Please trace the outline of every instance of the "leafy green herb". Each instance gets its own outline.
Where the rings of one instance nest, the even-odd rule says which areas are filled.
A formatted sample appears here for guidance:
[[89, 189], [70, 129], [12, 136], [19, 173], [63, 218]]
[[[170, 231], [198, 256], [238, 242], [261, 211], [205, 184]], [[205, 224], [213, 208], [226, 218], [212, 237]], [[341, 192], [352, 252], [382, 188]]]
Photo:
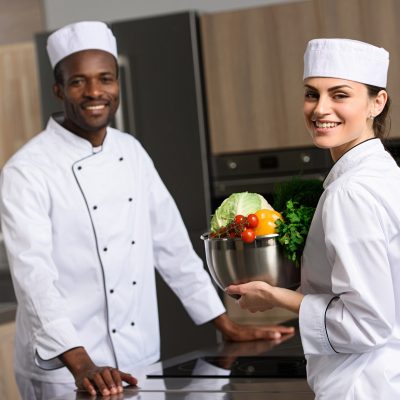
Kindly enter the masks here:
[[290, 180], [278, 183], [274, 186], [273, 201], [273, 209], [281, 211], [286, 207], [287, 201], [291, 200], [301, 205], [309, 207], [316, 207], [319, 199], [323, 191], [323, 184], [321, 180], [317, 179], [304, 179], [300, 177], [294, 177]]
[[285, 221], [277, 220], [276, 223], [276, 228], [279, 235], [279, 241], [289, 259], [299, 266], [305, 243], [311, 222], [315, 211], [315, 207], [301, 205], [297, 202], [290, 200], [286, 201], [286, 207], [282, 212]]

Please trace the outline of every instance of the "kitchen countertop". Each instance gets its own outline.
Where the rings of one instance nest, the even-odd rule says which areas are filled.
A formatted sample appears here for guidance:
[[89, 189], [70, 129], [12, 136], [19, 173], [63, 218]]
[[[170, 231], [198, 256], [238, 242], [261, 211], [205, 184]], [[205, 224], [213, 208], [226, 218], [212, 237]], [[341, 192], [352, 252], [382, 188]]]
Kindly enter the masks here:
[[[202, 400], [222, 399], [227, 400], [314, 400], [314, 395], [307, 383], [305, 378], [266, 378], [254, 377], [238, 378], [229, 376], [229, 368], [223, 376], [208, 378], [191, 377], [185, 378], [147, 378], [146, 375], [158, 375], [162, 369], [184, 362], [195, 359], [202, 358], [206, 356], [217, 357], [226, 368], [238, 357], [253, 356], [273, 357], [278, 356], [302, 356], [303, 353], [298, 329], [295, 334], [280, 341], [257, 341], [237, 343], [229, 342], [185, 354], [150, 366], [145, 369], [133, 373], [139, 380], [138, 387], [126, 387], [123, 394], [107, 397], [111, 400], [133, 399], [148, 400], [187, 400], [191, 399]], [[76, 391], [52, 400], [61, 400], [96, 399], [83, 392]], [[104, 398], [98, 395], [97, 399]]]

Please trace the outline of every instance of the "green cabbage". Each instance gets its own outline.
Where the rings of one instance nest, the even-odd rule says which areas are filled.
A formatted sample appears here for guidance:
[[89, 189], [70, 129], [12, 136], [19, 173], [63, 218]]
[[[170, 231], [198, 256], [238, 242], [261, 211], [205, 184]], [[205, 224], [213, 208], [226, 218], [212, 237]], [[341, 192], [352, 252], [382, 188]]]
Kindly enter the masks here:
[[236, 215], [241, 215], [246, 216], [261, 209], [272, 209], [272, 208], [265, 198], [257, 193], [242, 192], [232, 194], [222, 202], [222, 203], [217, 209], [211, 220], [211, 231], [215, 232], [219, 229], [226, 226], [233, 221]]

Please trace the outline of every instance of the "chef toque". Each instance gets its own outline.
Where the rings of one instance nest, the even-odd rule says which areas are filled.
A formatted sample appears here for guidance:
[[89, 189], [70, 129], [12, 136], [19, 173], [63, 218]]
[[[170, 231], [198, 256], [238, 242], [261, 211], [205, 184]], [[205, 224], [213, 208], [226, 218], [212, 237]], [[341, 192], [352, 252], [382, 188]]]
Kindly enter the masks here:
[[47, 50], [53, 69], [59, 61], [72, 54], [84, 50], [94, 49], [97, 50], [102, 50], [112, 54], [117, 59], [117, 49], [116, 40], [112, 32], [105, 23], [97, 21], [85, 21], [75, 23], [65, 26], [54, 32], [48, 37], [47, 44]]
[[345, 79], [379, 87], [386, 88], [389, 62], [389, 53], [384, 49], [360, 41], [348, 39], [314, 39], [309, 42], [304, 55], [304, 70], [303, 79], [311, 77], [327, 77]]

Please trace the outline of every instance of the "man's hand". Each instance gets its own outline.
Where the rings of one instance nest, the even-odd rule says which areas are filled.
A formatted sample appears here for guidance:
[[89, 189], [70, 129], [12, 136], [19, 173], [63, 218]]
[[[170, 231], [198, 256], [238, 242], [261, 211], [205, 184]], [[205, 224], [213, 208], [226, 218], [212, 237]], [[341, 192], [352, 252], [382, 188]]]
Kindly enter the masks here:
[[280, 339], [282, 335], [291, 334], [294, 332], [294, 327], [289, 327], [278, 325], [267, 325], [263, 326], [247, 325], [241, 325], [237, 324], [230, 319], [226, 313], [216, 318], [212, 321], [216, 327], [222, 334], [224, 339], [228, 341], [247, 341], [263, 339], [272, 340]]
[[263, 354], [287, 340], [294, 336], [294, 331], [290, 334], [286, 334], [282, 336], [278, 339], [266, 340], [257, 340], [242, 342], [224, 341], [220, 350], [220, 355], [216, 361], [218, 365], [222, 368], [226, 369], [230, 369], [233, 364], [238, 357], [245, 356], [245, 357], [252, 356], [257, 356]]
[[115, 395], [123, 391], [122, 381], [123, 381], [133, 385], [137, 385], [137, 379], [131, 375], [118, 370], [118, 369], [107, 366], [100, 367], [95, 365], [90, 358], [86, 351], [83, 347], [79, 347], [70, 350], [62, 354], [60, 358], [74, 376], [76, 385], [78, 389], [85, 390], [94, 396], [98, 392], [105, 396]]

